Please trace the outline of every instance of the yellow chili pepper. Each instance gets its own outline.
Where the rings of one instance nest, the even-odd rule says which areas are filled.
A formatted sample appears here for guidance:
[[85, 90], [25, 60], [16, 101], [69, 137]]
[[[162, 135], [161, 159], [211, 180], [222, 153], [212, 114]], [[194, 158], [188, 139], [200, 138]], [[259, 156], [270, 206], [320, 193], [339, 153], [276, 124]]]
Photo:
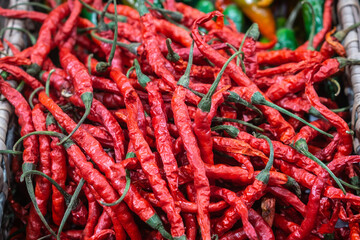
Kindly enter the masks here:
[[[255, 1], [243, 0], [234, 0], [234, 4], [235, 3], [240, 7], [243, 12], [249, 19], [258, 24], [261, 34], [268, 38], [269, 39], [273, 40], [276, 36], [275, 32], [276, 28], [275, 26], [275, 22], [271, 9], [267, 7], [259, 7], [258, 4], [259, 2]], [[265, 2], [265, 0], [264, 1], [259, 1], [261, 2]], [[271, 0], [266, 0], [267, 1], [271, 2], [269, 1]]]

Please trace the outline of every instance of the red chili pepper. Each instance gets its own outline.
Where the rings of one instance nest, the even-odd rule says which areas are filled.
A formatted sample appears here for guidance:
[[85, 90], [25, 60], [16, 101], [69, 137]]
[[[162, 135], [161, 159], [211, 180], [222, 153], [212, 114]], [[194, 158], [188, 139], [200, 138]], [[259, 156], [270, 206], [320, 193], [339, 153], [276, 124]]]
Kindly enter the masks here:
[[85, 107], [85, 112], [81, 119], [78, 123], [77, 127], [72, 131], [64, 141], [72, 136], [74, 133], [85, 120], [90, 113], [91, 107], [93, 100], [93, 91], [91, 78], [87, 71], [85, 67], [75, 56], [70, 53], [70, 49], [65, 48], [61, 48], [59, 55], [62, 66], [66, 71], [72, 79], [74, 87], [75, 93], [79, 96], [83, 102]]
[[258, 239], [257, 234], [255, 231], [254, 227], [252, 226], [248, 220], [248, 211], [247, 207], [241, 198], [236, 196], [236, 194], [228, 189], [212, 186], [211, 189], [212, 193], [218, 196], [220, 196], [231, 205], [236, 209], [237, 215], [238, 213], [241, 217], [244, 228], [244, 230], [249, 239]]
[[35, 11], [31, 11], [17, 10], [0, 8], [0, 15], [4, 17], [19, 19], [29, 19], [33, 20], [37, 22], [43, 22], [47, 19], [48, 15], [44, 13]]
[[0, 63], [0, 69], [1, 69], [13, 75], [16, 79], [23, 80], [24, 80], [26, 84], [30, 86], [31, 88], [35, 90], [36, 89], [43, 86], [37, 79], [31, 76], [24, 71], [20, 68], [16, 66], [4, 63]]
[[171, 106], [173, 110], [175, 123], [177, 127], [184, 144], [184, 148], [186, 149], [188, 159], [194, 171], [194, 184], [196, 191], [196, 201], [198, 208], [198, 214], [197, 218], [201, 231], [203, 239], [211, 240], [210, 231], [210, 218], [206, 206], [208, 206], [210, 201], [210, 191], [209, 182], [206, 176], [205, 171], [204, 164], [201, 158], [200, 151], [194, 134], [192, 130], [190, 117], [185, 102], [186, 88], [189, 84], [189, 77], [192, 61], [193, 43], [192, 45], [188, 66], [186, 72], [180, 79], [173, 95]]
[[62, 19], [68, 15], [70, 10], [67, 3], [63, 3], [52, 11], [47, 17], [40, 29], [38, 39], [36, 43], [33, 48], [31, 55], [31, 59], [32, 65], [26, 70], [30, 75], [34, 76], [40, 71], [42, 66], [45, 59], [49, 53], [52, 47], [52, 36], [54, 36], [58, 25]]
[[139, 2], [138, 10], [140, 15], [141, 30], [142, 34], [142, 38], [144, 45], [144, 49], [146, 52], [147, 59], [154, 72], [164, 80], [164, 82], [172, 88], [170, 89], [175, 89], [176, 85], [175, 79], [173, 75], [176, 70], [167, 68], [172, 65], [167, 64], [167, 61], [161, 53], [156, 35], [156, 31], [154, 23], [154, 19], [152, 15], [146, 7], [144, 2]]
[[[51, 159], [51, 177], [59, 184], [61, 188], [65, 188], [66, 180], [67, 176], [66, 167], [67, 163], [65, 149], [60, 145], [58, 145], [59, 141], [58, 137], [51, 137], [51, 151], [50, 155]], [[63, 216], [65, 212], [65, 200], [63, 196], [55, 186], [52, 186], [53, 190], [52, 199], [52, 217], [55, 224], [59, 226], [62, 220]], [[51, 115], [48, 115], [46, 122], [46, 126], [48, 131], [56, 132], [61, 133], [60, 127], [59, 128]]]
[[[115, 191], [107, 181], [105, 177], [99, 172], [95, 170], [92, 164], [86, 160], [86, 158], [79, 148], [74, 143], [69, 140], [65, 143], [65, 147], [67, 152], [73, 163], [79, 171], [82, 177], [86, 180], [89, 185], [91, 185], [99, 196], [107, 202], [113, 202], [117, 200], [118, 196]], [[113, 211], [117, 214], [117, 218], [121, 223], [121, 224], [132, 239], [141, 239], [139, 231], [136, 226], [130, 213], [124, 203], [120, 203], [112, 207]]]
[[88, 210], [89, 212], [87, 222], [83, 232], [84, 239], [89, 239], [94, 233], [94, 229], [99, 218], [101, 214], [101, 208], [99, 204], [96, 201], [93, 195], [89, 194], [87, 194], [88, 206]]
[[[47, 211], [47, 205], [51, 192], [51, 184], [45, 179], [37, 175], [35, 182], [36, 182], [35, 191], [35, 196], [38, 203], [38, 207], [43, 215], [46, 215]], [[39, 171], [41, 171], [48, 175], [50, 175], [51, 160], [49, 155], [50, 153], [50, 142], [48, 136], [39, 136], [40, 158], [40, 162]], [[41, 237], [41, 231], [42, 223], [34, 207], [35, 206], [31, 206], [26, 229], [27, 235], [27, 239], [36, 239]], [[45, 121], [45, 116], [40, 107], [40, 105], [36, 105], [32, 113], [32, 117], [35, 129], [38, 131], [42, 131], [46, 130]]]
[[340, 138], [340, 142], [337, 149], [338, 150], [335, 157], [336, 158], [340, 156], [345, 156], [349, 155], [352, 151], [352, 137], [350, 134], [350, 130], [346, 122], [336, 114], [330, 110], [322, 104], [321, 104], [317, 94], [312, 84], [312, 80], [308, 77], [307, 79], [305, 92], [309, 100], [314, 107], [336, 128]]
[[71, 11], [70, 15], [66, 21], [60, 28], [60, 29], [55, 36], [54, 41], [57, 45], [61, 44], [71, 33], [74, 27], [76, 26], [78, 17], [79, 17], [82, 8], [82, 4], [77, 0], [76, 0], [72, 2]]
[[103, 211], [101, 215], [98, 220], [94, 230], [94, 233], [97, 233], [102, 230], [106, 229], [110, 229], [112, 225], [111, 219], [109, 215], [108, 215], [106, 211]]
[[[111, 159], [96, 140], [84, 130], [80, 127], [74, 134], [73, 137], [75, 140], [97, 165], [101, 171], [105, 173], [106, 177], [110, 180], [113, 186], [119, 193], [123, 193], [125, 185], [125, 180], [123, 179], [118, 180], [118, 176], [124, 176], [124, 170], [119, 164], [115, 167], [113, 159]], [[134, 187], [130, 185], [130, 188], [124, 199], [132, 211], [138, 214], [139, 217], [153, 228], [163, 230], [163, 226], [158, 216], [150, 204], [141, 197]], [[76, 123], [69, 118], [44, 92], [39, 92], [39, 100], [51, 113], [59, 123], [63, 127], [68, 131], [72, 131], [76, 127]]]
[[[140, 19], [139, 13], [134, 9], [128, 6], [124, 5], [120, 5], [118, 4], [116, 8], [117, 9], [117, 13], [120, 15], [126, 16], [133, 19], [138, 20]], [[110, 4], [108, 8], [108, 12], [113, 13], [115, 12], [115, 8], [113, 4]]]
[[172, 148], [172, 144], [169, 131], [167, 129], [167, 117], [165, 111], [164, 103], [162, 97], [158, 88], [154, 83], [148, 82], [149, 80], [141, 71], [140, 67], [136, 59], [134, 61], [137, 75], [139, 83], [147, 90], [149, 99], [149, 103], [151, 107], [150, 112], [152, 119], [152, 126], [154, 127], [154, 131], [157, 147], [163, 162], [164, 169], [171, 193], [175, 200], [177, 199], [178, 191], [178, 169], [177, 164]]

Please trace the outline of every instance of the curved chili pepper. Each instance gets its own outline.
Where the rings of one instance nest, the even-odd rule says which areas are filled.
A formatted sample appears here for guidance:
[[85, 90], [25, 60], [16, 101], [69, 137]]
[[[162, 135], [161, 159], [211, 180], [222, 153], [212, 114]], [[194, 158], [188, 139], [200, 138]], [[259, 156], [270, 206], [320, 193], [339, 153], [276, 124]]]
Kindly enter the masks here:
[[31, 55], [31, 59], [32, 65], [26, 70], [30, 75], [35, 76], [41, 69], [43, 63], [46, 57], [49, 53], [52, 47], [52, 38], [57, 28], [58, 23], [65, 17], [69, 14], [70, 9], [67, 3], [63, 3], [52, 11], [47, 17], [39, 31], [39, 36], [37, 41], [33, 48]]
[[0, 15], [4, 17], [19, 19], [30, 19], [41, 23], [45, 21], [47, 19], [48, 15], [44, 13], [35, 11], [31, 11], [17, 10], [0, 8]]
[[[212, 62], [219, 67], [224, 65], [226, 61], [223, 56], [206, 44], [199, 34], [197, 30], [198, 25], [208, 21], [210, 19], [215, 16], [221, 17], [223, 15], [218, 12], [215, 12], [208, 14], [204, 17], [196, 20], [193, 26], [192, 34], [195, 41], [199, 49], [202, 53], [205, 56]], [[287, 142], [289, 137], [291, 137], [294, 135], [294, 131], [292, 127], [288, 123], [284, 121], [281, 115], [277, 111], [266, 108], [265, 114], [267, 112], [272, 115], [273, 116], [277, 115], [277, 117], [270, 117], [270, 115], [268, 119], [272, 124], [276, 126], [276, 130], [280, 133], [280, 137], [283, 141]], [[258, 89], [254, 83], [243, 73], [240, 67], [235, 64], [230, 62], [226, 72], [238, 84], [243, 86], [247, 86], [247, 91], [250, 87], [256, 89], [255, 91], [258, 91]]]
[[[274, 159], [274, 152], [273, 145], [270, 139], [263, 135], [257, 135], [261, 138], [264, 138], [267, 142], [269, 146], [270, 150], [269, 160], [267, 163], [265, 168], [256, 176], [255, 181], [251, 185], [247, 186], [243, 193], [241, 197], [247, 207], [250, 208], [254, 202], [260, 198], [261, 196], [265, 194], [266, 187], [269, 181], [270, 173]], [[236, 222], [238, 218], [238, 214], [233, 214], [234, 208], [230, 207], [221, 218], [221, 220], [216, 224], [215, 228], [215, 232], [221, 235], [232, 227]]]
[[156, 31], [153, 21], [154, 23], [153, 17], [149, 11], [145, 6], [144, 1], [140, 1], [139, 4], [138, 9], [140, 16], [141, 27], [142, 35], [142, 39], [144, 43], [144, 47], [147, 54], [147, 59], [152, 68], [156, 74], [162, 78], [172, 89], [175, 89], [176, 85], [175, 79], [173, 75], [174, 71], [173, 69], [169, 69], [166, 67], [170, 66], [166, 63], [167, 61], [163, 56], [158, 46], [159, 45], [156, 37], [155, 36]]
[[352, 150], [352, 137], [350, 134], [350, 130], [346, 122], [336, 114], [331, 111], [321, 103], [311, 81], [311, 78], [307, 78], [306, 87], [305, 92], [310, 102], [333, 126], [335, 126], [340, 137], [340, 144], [338, 145], [337, 152], [335, 158], [342, 156], [346, 156], [350, 154]]
[[[97, 165], [101, 171], [105, 173], [106, 177], [110, 180], [113, 186], [119, 193], [123, 193], [123, 189], [126, 184], [124, 179], [118, 180], [118, 176], [125, 176], [124, 169], [119, 165], [115, 166], [113, 161], [102, 148], [100, 144], [90, 135], [80, 127], [74, 134], [73, 137], [75, 140], [85, 151]], [[160, 229], [161, 231], [165, 231], [161, 221], [149, 203], [143, 199], [131, 184], [129, 191], [126, 195], [124, 200], [133, 211], [139, 215], [143, 221], [155, 229]], [[39, 92], [39, 100], [51, 113], [59, 123], [63, 127], [68, 131], [72, 131], [76, 127], [76, 123], [69, 118], [44, 92]], [[92, 150], [96, 149], [96, 151]]]
[[189, 76], [192, 63], [193, 43], [192, 45], [188, 65], [185, 74], [179, 79], [178, 84], [173, 95], [171, 106], [172, 106], [176, 126], [183, 141], [187, 154], [188, 159], [194, 171], [194, 183], [196, 190], [196, 201], [198, 208], [198, 222], [201, 229], [202, 238], [209, 240], [210, 238], [210, 221], [208, 211], [206, 207], [209, 203], [210, 199], [210, 189], [208, 180], [205, 173], [204, 163], [201, 158], [200, 151], [195, 137], [191, 127], [189, 115], [185, 102], [186, 88], [189, 84]]
[[228, 64], [241, 52], [237, 52], [228, 59], [217, 76], [214, 82], [211, 86], [207, 94], [203, 97], [198, 106], [195, 117], [195, 123], [194, 132], [197, 136], [200, 147], [201, 154], [202, 158], [205, 163], [214, 164], [213, 157], [212, 147], [211, 130], [211, 120], [215, 115], [218, 107], [224, 100], [229, 93], [225, 91], [230, 87], [225, 87], [215, 93], [215, 91], [218, 86], [220, 80]]
[[245, 204], [241, 198], [236, 196], [236, 194], [228, 189], [212, 186], [211, 189], [212, 194], [220, 196], [235, 208], [237, 212], [241, 217], [244, 228], [244, 230], [249, 239], [258, 239], [257, 235], [254, 228], [250, 223], [248, 219], [248, 210]]
[[101, 214], [101, 208], [99, 204], [96, 201], [93, 195], [89, 194], [87, 194], [88, 206], [88, 212], [89, 210], [87, 222], [82, 234], [85, 240], [89, 239], [94, 233], [94, 229], [97, 222]]
[[[65, 188], [66, 180], [67, 176], [66, 167], [66, 156], [65, 149], [61, 146], [59, 146], [59, 139], [56, 137], [51, 137], [51, 150], [50, 154], [51, 162], [51, 177], [59, 184], [61, 188]], [[52, 216], [53, 220], [56, 225], [60, 225], [62, 219], [65, 211], [65, 200], [62, 194], [57, 190], [55, 186], [52, 186], [53, 190], [52, 199], [52, 212], [53, 212]], [[56, 132], [61, 133], [60, 129], [57, 125], [53, 117], [49, 114], [46, 119], [46, 126], [48, 131]]]
[[[45, 179], [38, 176], [35, 181], [36, 181], [35, 192], [36, 201], [38, 202], [38, 206], [42, 214], [46, 216], [48, 199], [50, 198], [51, 190], [51, 183]], [[40, 136], [39, 138], [40, 162], [39, 171], [41, 171], [48, 175], [51, 175], [50, 167], [51, 169], [50, 148], [50, 142], [48, 136]], [[27, 239], [36, 239], [40, 237], [42, 224], [40, 219], [37, 215], [35, 208], [32, 206], [30, 210], [27, 227]], [[42, 131], [46, 130], [45, 121], [45, 115], [42, 111], [40, 105], [36, 105], [32, 112], [32, 118], [34, 126], [36, 131]]]
[[139, 83], [147, 90], [149, 99], [150, 107], [151, 107], [150, 112], [152, 119], [152, 124], [154, 128], [154, 132], [157, 146], [164, 165], [164, 169], [171, 193], [174, 198], [177, 199], [178, 189], [178, 169], [177, 164], [172, 148], [172, 144], [170, 141], [170, 134], [166, 127], [164, 128], [167, 124], [167, 117], [165, 111], [164, 103], [158, 87], [150, 81], [141, 71], [140, 66], [135, 58], [134, 62], [137, 75]]
[[37, 79], [31, 76], [24, 71], [20, 68], [16, 66], [11, 65], [6, 63], [0, 63], [0, 69], [1, 69], [11, 74], [16, 78], [20, 80], [20, 79], [26, 81], [24, 82], [32, 88], [32, 89], [36, 89], [43, 86]]
[[[62, 66], [71, 77], [73, 81], [74, 89], [77, 95], [81, 97], [85, 107], [85, 112], [84, 114], [78, 123], [77, 127], [68, 135], [66, 139], [61, 141], [65, 141], [70, 138], [79, 127], [83, 123], [90, 112], [93, 99], [93, 91], [91, 78], [87, 71], [85, 67], [75, 56], [70, 53], [69, 49], [61, 48], [59, 53]], [[62, 144], [63, 142], [58, 143]]]
[[94, 230], [94, 233], [96, 233], [102, 230], [106, 229], [110, 229], [112, 225], [111, 219], [109, 215], [108, 215], [106, 211], [103, 211], [101, 215], [98, 220]]
[[[174, 201], [167, 189], [165, 182], [161, 177], [153, 155], [148, 144], [145, 140], [141, 131], [137, 124], [136, 117], [138, 110], [137, 105], [137, 98], [133, 96], [135, 90], [127, 90], [124, 94], [126, 108], [128, 112], [127, 126], [129, 131], [129, 135], [130, 139], [133, 144], [136, 155], [141, 164], [142, 168], [146, 174], [152, 188], [155, 194], [160, 201], [162, 208], [167, 214], [169, 220], [171, 224], [171, 232], [173, 237], [181, 239], [185, 237], [184, 232], [184, 228], [179, 209], [176, 209]], [[139, 71], [137, 71], [138, 76], [139, 78]]]

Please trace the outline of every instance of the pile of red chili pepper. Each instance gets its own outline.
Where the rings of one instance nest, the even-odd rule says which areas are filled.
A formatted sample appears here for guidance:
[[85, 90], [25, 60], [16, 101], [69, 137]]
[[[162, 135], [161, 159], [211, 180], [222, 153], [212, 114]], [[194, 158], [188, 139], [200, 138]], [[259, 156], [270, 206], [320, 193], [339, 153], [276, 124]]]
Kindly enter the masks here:
[[[340, 31], [332, 30], [333, 0], [325, 0], [322, 29], [315, 34], [314, 23], [308, 41], [294, 50], [285, 49], [273, 50], [277, 37], [268, 43], [259, 42], [259, 28], [255, 23], [244, 33], [239, 33], [230, 18], [225, 26], [221, 5], [216, 3], [218, 10], [205, 14], [183, 3], [170, 0], [159, 2], [137, 0], [136, 9], [109, 0], [106, 4], [98, 0], [70, 0], [59, 5], [53, 0], [49, 0], [50, 13], [0, 9], [0, 15], [10, 18], [29, 19], [42, 23], [34, 45], [22, 50], [3, 38], [14, 54], [0, 58], [0, 92], [14, 107], [22, 135], [12, 149], [1, 150], [1, 154], [12, 154], [13, 191], [8, 200], [16, 217], [8, 239], [252, 239], [360, 239], [360, 203], [359, 166], [360, 156], [352, 154], [352, 133], [347, 123], [350, 114], [321, 93], [320, 85], [347, 66], [360, 62], [346, 58], [341, 42], [349, 31], [358, 25]], [[94, 16], [92, 22], [79, 14], [85, 10]], [[19, 85], [15, 88], [6, 80], [16, 80]]]

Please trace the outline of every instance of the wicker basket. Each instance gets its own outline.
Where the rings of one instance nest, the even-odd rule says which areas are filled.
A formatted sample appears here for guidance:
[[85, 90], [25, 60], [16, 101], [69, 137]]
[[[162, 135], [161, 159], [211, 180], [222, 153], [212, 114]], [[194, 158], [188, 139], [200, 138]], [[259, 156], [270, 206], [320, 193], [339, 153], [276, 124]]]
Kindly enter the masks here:
[[[352, 107], [351, 126], [355, 133], [353, 140], [354, 150], [356, 154], [360, 154], [360, 118], [359, 120], [360, 112], [360, 65], [354, 65], [346, 69], [346, 78], [348, 82], [349, 87], [345, 89], [345, 94], [348, 95], [349, 102]], [[360, 21], [360, 6], [358, 0], [339, 0], [337, 7], [337, 11], [339, 18], [340, 25], [342, 29], [346, 28]], [[360, 28], [357, 28], [349, 33], [345, 39], [343, 43], [347, 53], [347, 57], [351, 59], [360, 59]]]
[[[14, 111], [11, 105], [5, 100], [1, 96], [0, 101], [0, 149], [6, 149], [11, 148], [14, 143], [15, 138], [14, 138], [17, 127], [15, 118], [13, 113]], [[7, 198], [9, 189], [10, 170], [11, 156], [1, 155], [0, 158], [1, 159], [0, 164], [0, 230], [1, 228], [0, 236], [0, 240], [5, 239], [8, 234], [7, 230], [9, 230], [9, 222], [5, 219], [3, 217], [5, 202]], [[4, 37], [12, 43], [19, 49], [23, 49], [26, 45], [26, 37], [23, 33], [16, 30], [9, 30], [5, 32]], [[22, 28], [25, 26], [25, 22], [20, 20], [5, 19], [3, 18], [0, 22], [0, 27], [11, 27]], [[13, 5], [19, 3], [28, 2], [28, 0], [4, 0], [0, 1], [0, 5], [4, 7]], [[27, 6], [21, 5], [23, 6], [17, 6], [15, 9], [28, 10]], [[12, 55], [11, 51], [5, 44], [5, 52], [10, 55]], [[16, 84], [13, 80], [11, 83], [15, 85]]]

